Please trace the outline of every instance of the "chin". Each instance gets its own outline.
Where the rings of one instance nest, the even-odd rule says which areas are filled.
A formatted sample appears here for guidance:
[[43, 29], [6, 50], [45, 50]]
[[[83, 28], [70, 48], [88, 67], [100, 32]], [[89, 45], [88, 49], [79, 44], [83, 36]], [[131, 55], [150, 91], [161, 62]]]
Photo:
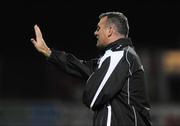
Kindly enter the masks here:
[[96, 47], [101, 48], [102, 45], [98, 43], [97, 42]]
[[99, 44], [98, 44], [95, 46], [99, 49], [102, 49], [106, 46]]

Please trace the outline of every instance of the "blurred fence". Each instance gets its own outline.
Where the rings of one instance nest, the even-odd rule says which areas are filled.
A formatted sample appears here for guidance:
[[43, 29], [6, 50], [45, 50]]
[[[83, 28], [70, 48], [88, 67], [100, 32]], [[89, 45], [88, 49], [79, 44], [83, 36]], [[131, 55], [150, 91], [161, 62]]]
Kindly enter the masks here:
[[83, 105], [78, 104], [62, 103], [58, 101], [30, 101], [6, 100], [8, 101], [1, 101], [0, 106], [0, 126], [91, 126], [92, 121], [91, 118], [91, 112], [82, 106]]
[[[0, 108], [0, 126], [92, 126], [92, 121], [93, 115], [92, 111], [88, 109], [83, 105], [78, 103], [76, 104], [70, 103], [66, 103], [55, 100], [54, 101], [50, 100], [42, 101], [41, 100], [37, 101], [26, 101], [20, 100], [22, 101], [14, 100], [8, 100], [4, 101], [1, 101]], [[152, 104], [151, 114], [153, 126], [180, 126], [180, 105], [170, 105], [154, 104], [153, 106]]]

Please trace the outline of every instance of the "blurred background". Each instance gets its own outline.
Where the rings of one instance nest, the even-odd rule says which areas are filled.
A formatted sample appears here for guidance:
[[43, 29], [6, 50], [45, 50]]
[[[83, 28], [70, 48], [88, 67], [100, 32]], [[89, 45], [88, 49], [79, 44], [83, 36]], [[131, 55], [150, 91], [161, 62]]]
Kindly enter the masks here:
[[0, 13], [1, 17], [0, 24], [1, 35], [0, 46], [0, 126], [92, 126], [92, 111], [85, 107], [82, 103], [83, 81], [67, 74], [57, 69], [46, 61], [45, 57], [37, 52], [30, 41], [31, 37], [35, 37], [33, 27], [36, 23], [40, 26], [45, 40], [49, 47], [72, 53], [80, 59], [88, 59], [96, 57], [97, 53], [96, 44], [96, 39], [93, 33], [99, 20], [98, 17], [100, 13], [108, 11], [119, 11], [124, 13], [128, 17], [130, 28], [130, 36], [134, 44], [136, 50], [140, 56], [144, 65], [146, 71], [148, 88], [149, 99], [152, 107], [151, 112], [153, 126], [180, 126], [180, 37], [180, 2], [171, 0], [120, 1], [122, 0], [114, 1], [69, 1], [34, 1], [5, 1], [1, 4]]

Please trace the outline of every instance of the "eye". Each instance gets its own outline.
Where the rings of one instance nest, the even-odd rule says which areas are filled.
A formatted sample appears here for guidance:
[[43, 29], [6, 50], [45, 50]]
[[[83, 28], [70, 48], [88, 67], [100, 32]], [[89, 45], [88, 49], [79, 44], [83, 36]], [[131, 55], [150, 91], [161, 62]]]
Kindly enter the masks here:
[[100, 29], [100, 27], [98, 25], [96, 31], [99, 31]]

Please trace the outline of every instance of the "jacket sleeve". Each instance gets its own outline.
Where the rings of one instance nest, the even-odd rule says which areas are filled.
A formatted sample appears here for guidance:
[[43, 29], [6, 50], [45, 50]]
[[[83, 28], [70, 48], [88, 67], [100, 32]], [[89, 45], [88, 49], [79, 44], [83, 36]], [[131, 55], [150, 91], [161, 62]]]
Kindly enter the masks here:
[[128, 64], [125, 52], [121, 51], [119, 52], [110, 54], [110, 55], [105, 58], [100, 66], [89, 79], [87, 82], [85, 91], [84, 92], [83, 97], [83, 101], [85, 105], [94, 110], [102, 108], [103, 106], [108, 104], [118, 92], [120, 92], [123, 86], [127, 80], [128, 76], [130, 76], [129, 69], [129, 64]]
[[62, 51], [58, 51], [54, 49], [50, 49], [52, 50], [52, 52], [49, 58], [47, 58], [48, 61], [53, 64], [59, 68], [63, 70], [69, 74], [79, 77], [80, 77], [86, 80], [90, 75], [93, 71], [94, 67], [93, 65], [95, 64], [93, 60], [91, 61], [86, 61], [77, 59], [75, 56], [69, 53], [64, 52]]

